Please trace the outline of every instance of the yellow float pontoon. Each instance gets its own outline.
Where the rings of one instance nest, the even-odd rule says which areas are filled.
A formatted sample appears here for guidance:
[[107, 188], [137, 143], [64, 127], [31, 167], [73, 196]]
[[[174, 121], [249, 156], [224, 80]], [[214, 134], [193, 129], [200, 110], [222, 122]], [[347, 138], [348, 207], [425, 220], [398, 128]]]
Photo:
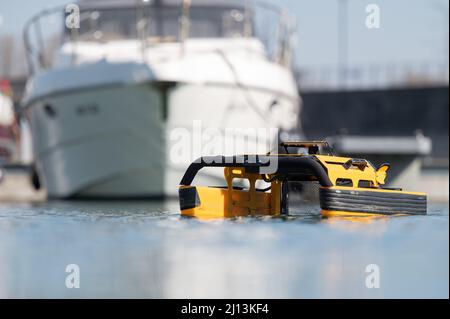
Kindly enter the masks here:
[[[312, 142], [285, 142], [281, 144], [286, 150], [286, 154], [201, 157], [189, 166], [180, 184], [179, 195], [181, 214], [185, 216], [193, 216], [201, 218], [215, 218], [260, 215], [273, 215], [288, 214], [288, 190], [287, 183], [293, 181], [308, 181], [320, 183], [319, 195], [322, 214], [327, 216], [340, 215], [359, 215], [363, 216], [409, 214], [416, 215], [427, 214], [427, 199], [425, 193], [407, 192], [400, 189], [383, 188], [390, 164], [383, 164], [376, 169], [368, 160], [335, 156], [327, 142], [321, 141]], [[208, 187], [191, 185], [199, 170], [205, 167], [223, 167], [227, 187]], [[248, 180], [249, 188], [233, 186], [234, 179]], [[307, 150], [306, 154], [289, 154], [288, 150], [293, 147]], [[260, 184], [267, 184], [262, 190], [256, 187]]]

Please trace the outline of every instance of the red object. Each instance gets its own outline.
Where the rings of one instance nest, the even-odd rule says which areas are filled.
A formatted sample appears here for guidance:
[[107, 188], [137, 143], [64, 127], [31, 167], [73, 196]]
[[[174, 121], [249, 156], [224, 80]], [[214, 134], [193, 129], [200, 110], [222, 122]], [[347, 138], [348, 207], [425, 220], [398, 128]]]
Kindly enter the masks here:
[[[0, 93], [1, 93], [7, 96], [11, 96], [12, 91], [11, 88], [10, 83], [9, 81], [4, 79], [0, 79]], [[9, 139], [13, 138], [12, 126], [6, 126], [0, 125], [0, 138], [5, 138]]]
[[11, 127], [7, 127], [0, 125], [0, 140], [1, 138], [12, 139], [14, 137], [13, 132]]
[[10, 96], [12, 92], [11, 86], [9, 81], [8, 80], [0, 79], [0, 92], [6, 95]]

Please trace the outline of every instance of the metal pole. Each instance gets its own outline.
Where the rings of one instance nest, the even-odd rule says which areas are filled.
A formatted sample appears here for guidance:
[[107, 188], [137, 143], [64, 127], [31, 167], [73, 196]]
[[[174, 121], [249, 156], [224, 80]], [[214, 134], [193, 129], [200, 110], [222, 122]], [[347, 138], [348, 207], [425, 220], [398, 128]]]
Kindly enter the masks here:
[[252, 29], [252, 16], [253, 10], [252, 12], [253, 7], [251, 2], [250, 4], [250, 0], [246, 0], [245, 3], [245, 8], [244, 27], [244, 37], [251, 37], [252, 35], [253, 30]]
[[136, 23], [136, 28], [137, 36], [140, 40], [141, 44], [141, 52], [142, 62], [145, 63], [146, 61], [146, 55], [148, 43], [147, 38], [147, 33], [150, 23], [149, 25], [148, 6], [149, 0], [136, 0], [136, 17], [135, 15]]
[[182, 5], [182, 15], [180, 21], [180, 29], [179, 33], [180, 33], [181, 55], [183, 55], [185, 51], [185, 42], [188, 38], [189, 37], [190, 19], [190, 10], [191, 0], [183, 0]]
[[338, 86], [342, 88], [347, 88], [348, 58], [348, 0], [339, 0], [338, 5], [338, 75]]

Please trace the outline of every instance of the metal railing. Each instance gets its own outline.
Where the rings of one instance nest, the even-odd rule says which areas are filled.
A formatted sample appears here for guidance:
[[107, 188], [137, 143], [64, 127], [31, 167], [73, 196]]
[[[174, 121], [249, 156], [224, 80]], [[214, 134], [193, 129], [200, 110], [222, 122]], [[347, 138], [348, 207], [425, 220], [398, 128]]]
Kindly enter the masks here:
[[[286, 11], [272, 4], [261, 1], [246, 0], [242, 37], [255, 37], [260, 39], [265, 46], [269, 59], [290, 68], [293, 58], [293, 54], [296, 37], [296, 21]], [[78, 29], [65, 30], [65, 6], [60, 6], [51, 9], [45, 10], [35, 15], [26, 23], [23, 33], [23, 37], [28, 65], [30, 74], [51, 68], [56, 52], [64, 43], [71, 42], [73, 55], [72, 63], [76, 63], [75, 54], [76, 44], [81, 40]], [[141, 44], [140, 48], [144, 56], [152, 44], [148, 41], [148, 33], [149, 18], [145, 13], [144, 8], [151, 8], [151, 3], [140, 0], [130, 9], [136, 9], [135, 23], [137, 39]], [[180, 43], [181, 52], [183, 52], [186, 40], [190, 38], [190, 28], [192, 19], [190, 12], [196, 0], [181, 0], [178, 33], [178, 38], [174, 41]], [[90, 14], [81, 8], [80, 20], [91, 19]], [[60, 19], [60, 28], [55, 29], [56, 19]], [[260, 11], [264, 13], [260, 19], [256, 14]], [[270, 25], [269, 31], [259, 29]], [[266, 15], [273, 15], [268, 19]], [[43, 30], [47, 27], [50, 31]], [[88, 9], [91, 11], [96, 9]]]
[[358, 89], [394, 88], [421, 87], [436, 86], [449, 84], [449, 66], [448, 61], [440, 62], [426, 62], [409, 62], [380, 64], [382, 63], [360, 65], [344, 69], [332, 66], [328, 67], [319, 67], [301, 68], [296, 72], [296, 76], [300, 91], [347, 90]]

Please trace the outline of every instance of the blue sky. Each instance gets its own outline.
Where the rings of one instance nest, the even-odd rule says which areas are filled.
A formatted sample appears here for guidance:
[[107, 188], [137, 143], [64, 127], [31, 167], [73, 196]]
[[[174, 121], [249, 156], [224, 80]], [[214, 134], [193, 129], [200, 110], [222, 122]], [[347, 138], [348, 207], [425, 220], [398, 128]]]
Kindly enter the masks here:
[[[448, 35], [448, 0], [349, 0], [349, 65], [370, 64], [405, 63], [441, 63], [449, 60], [446, 55], [448, 44], [445, 40]], [[284, 6], [297, 18], [299, 35], [298, 40], [297, 63], [301, 66], [315, 67], [334, 66], [337, 62], [337, 24], [338, 0], [272, 0], [270, 1]], [[0, 12], [2, 22], [0, 28], [0, 35], [11, 33], [20, 37], [23, 26], [27, 19], [36, 12], [46, 8], [70, 2], [66, 0], [0, 0]], [[369, 3], [378, 4], [381, 10], [381, 29], [367, 29], [365, 25], [366, 14], [365, 9]]]

